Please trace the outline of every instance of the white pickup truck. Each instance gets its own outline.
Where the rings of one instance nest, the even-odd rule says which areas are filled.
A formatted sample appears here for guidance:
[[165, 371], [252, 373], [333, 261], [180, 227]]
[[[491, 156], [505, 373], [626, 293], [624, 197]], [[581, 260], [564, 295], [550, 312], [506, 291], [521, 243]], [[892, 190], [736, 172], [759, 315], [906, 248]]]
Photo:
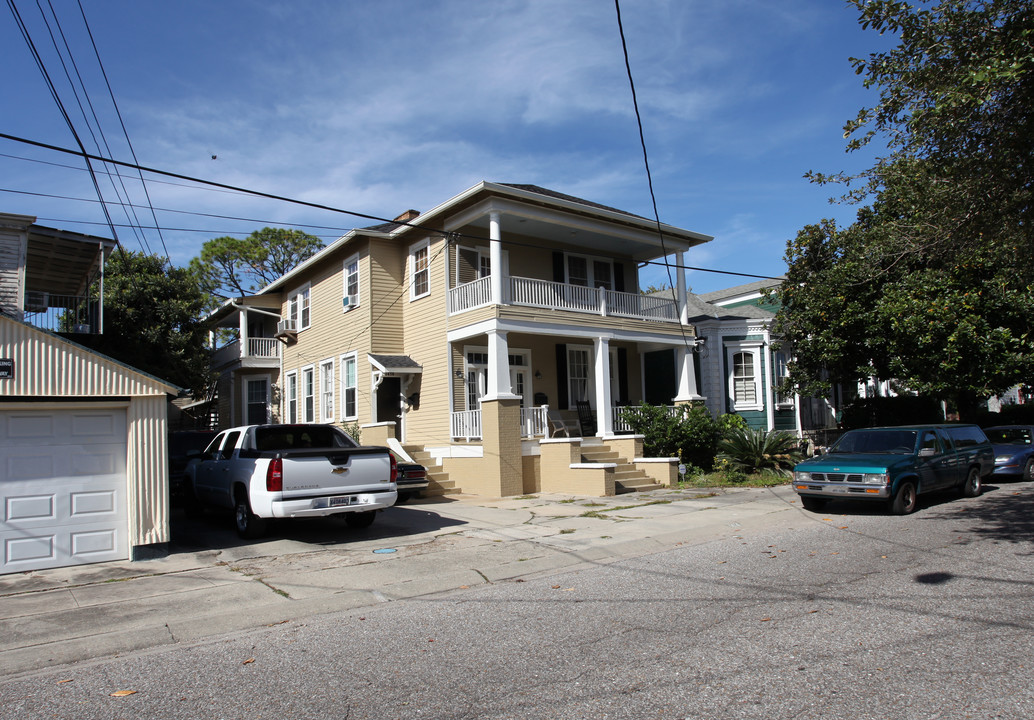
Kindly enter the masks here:
[[321, 516], [342, 513], [349, 527], [368, 527], [373, 521], [377, 510], [391, 507], [397, 500], [396, 461], [387, 448], [359, 446], [346, 433], [331, 425], [292, 424], [288, 425], [252, 425], [222, 430], [211, 442], [200, 457], [192, 461], [186, 471], [186, 499], [188, 508], [194, 510], [209, 506], [234, 510], [237, 534], [245, 538], [259, 537], [265, 533], [270, 519]]

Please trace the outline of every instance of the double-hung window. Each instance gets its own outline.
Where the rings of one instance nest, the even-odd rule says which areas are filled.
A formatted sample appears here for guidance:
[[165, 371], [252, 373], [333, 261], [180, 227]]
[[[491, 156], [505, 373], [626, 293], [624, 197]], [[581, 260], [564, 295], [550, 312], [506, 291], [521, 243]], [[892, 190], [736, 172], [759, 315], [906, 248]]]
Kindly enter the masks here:
[[577, 401], [589, 401], [594, 390], [593, 385], [593, 379], [592, 348], [586, 347], [568, 346], [567, 353], [568, 389], [569, 407], [574, 408]]
[[429, 270], [429, 241], [425, 240], [410, 247], [410, 296], [412, 300], [428, 295], [430, 291]]
[[288, 306], [288, 317], [293, 323], [293, 330], [298, 331], [307, 328], [310, 324], [310, 286], [306, 286], [295, 291], [289, 295]]
[[331, 359], [325, 361], [320, 364], [320, 412], [321, 422], [334, 422], [334, 402], [335, 394], [334, 361]]
[[288, 423], [296, 423], [298, 420], [298, 377], [297, 372], [292, 371], [286, 375], [285, 400], [286, 405], [285, 410], [286, 417], [285, 420]]
[[345, 313], [360, 304], [359, 276], [359, 256], [355, 255], [344, 262], [343, 269], [343, 309]]
[[755, 410], [762, 410], [764, 406], [762, 392], [761, 353], [761, 343], [748, 343], [734, 343], [727, 346], [726, 353], [728, 388], [732, 411]]
[[314, 406], [315, 398], [315, 369], [310, 366], [302, 369], [301, 373], [302, 415], [302, 422], [310, 423], [315, 422]]
[[357, 409], [357, 362], [355, 353], [341, 356], [341, 364], [342, 420], [355, 420], [358, 414]]

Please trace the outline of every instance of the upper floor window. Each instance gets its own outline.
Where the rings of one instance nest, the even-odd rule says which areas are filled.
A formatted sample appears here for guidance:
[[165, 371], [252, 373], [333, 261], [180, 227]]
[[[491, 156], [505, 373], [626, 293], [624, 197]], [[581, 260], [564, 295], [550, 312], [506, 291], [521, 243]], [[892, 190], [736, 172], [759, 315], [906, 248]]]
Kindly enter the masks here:
[[787, 406], [793, 404], [793, 397], [782, 392], [780, 389], [787, 376], [787, 355], [781, 351], [773, 352], [773, 379], [776, 405]]
[[567, 254], [566, 259], [567, 280], [568, 284], [597, 288], [601, 287], [609, 290], [614, 290], [614, 267], [613, 262], [607, 259], [593, 258], [581, 255]]
[[425, 240], [410, 248], [410, 253], [411, 299], [416, 299], [428, 295], [430, 291], [429, 276], [429, 241]]
[[357, 254], [345, 261], [343, 267], [343, 310], [346, 312], [360, 304], [359, 277], [359, 258]]
[[294, 322], [294, 330], [301, 330], [310, 326], [310, 286], [306, 285], [290, 294], [288, 301], [288, 319]]

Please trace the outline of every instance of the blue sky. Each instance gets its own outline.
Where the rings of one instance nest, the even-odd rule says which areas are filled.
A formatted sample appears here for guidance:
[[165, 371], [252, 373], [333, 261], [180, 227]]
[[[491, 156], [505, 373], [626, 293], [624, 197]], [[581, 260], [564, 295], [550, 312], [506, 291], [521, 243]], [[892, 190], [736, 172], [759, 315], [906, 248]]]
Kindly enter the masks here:
[[[152, 2], [109, 0], [82, 4], [122, 120], [116, 114], [76, 1], [53, 0], [53, 7], [98, 120], [88, 129], [35, 1], [13, 0], [88, 151], [134, 161], [122, 132], [123, 122], [140, 165], [386, 218], [410, 208], [425, 211], [482, 180], [536, 184], [649, 217], [653, 213], [613, 0], [420, 0], [247, 2], [243, 0]], [[782, 274], [786, 243], [803, 226], [828, 216], [849, 223], [856, 209], [827, 203], [838, 190], [808, 184], [805, 171], [857, 171], [871, 163], [871, 155], [844, 153], [843, 122], [877, 99], [850, 67], [849, 58], [888, 48], [890, 40], [858, 27], [856, 10], [835, 0], [623, 0], [621, 10], [660, 216], [665, 223], [712, 235], [716, 239], [686, 255], [687, 265], [766, 276]], [[145, 176], [162, 233], [118, 228], [124, 247], [158, 252], [183, 265], [213, 236], [249, 232], [271, 223], [298, 227], [330, 241], [352, 227], [372, 224], [353, 217]], [[41, 224], [109, 236], [91, 180], [78, 159], [0, 138], [0, 211], [37, 215]], [[0, 132], [72, 149], [76, 144], [10, 11], [0, 21], [0, 67], [4, 67]], [[751, 278], [691, 271], [687, 283], [701, 293], [749, 282]], [[124, 169], [124, 194], [140, 206], [148, 203], [139, 180]], [[662, 268], [641, 272], [642, 285], [667, 282]], [[118, 199], [107, 176], [101, 176], [102, 193], [110, 200]], [[139, 224], [153, 225], [150, 209], [136, 209]], [[111, 206], [114, 223], [128, 223], [123, 208]], [[109, 148], [98, 153], [99, 125]]]

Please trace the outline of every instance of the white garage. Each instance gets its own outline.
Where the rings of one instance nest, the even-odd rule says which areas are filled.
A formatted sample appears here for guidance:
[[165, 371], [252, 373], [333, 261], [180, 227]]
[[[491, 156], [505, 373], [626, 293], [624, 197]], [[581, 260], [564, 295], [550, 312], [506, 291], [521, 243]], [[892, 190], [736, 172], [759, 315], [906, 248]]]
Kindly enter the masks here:
[[169, 523], [166, 435], [166, 411], [169, 395], [178, 392], [173, 386], [58, 336], [0, 315], [0, 495], [0, 574], [109, 561], [153, 557], [168, 551]]
[[0, 529], [0, 574], [60, 566], [124, 559], [129, 558], [126, 412], [124, 408], [82, 406], [73, 408], [0, 410], [0, 501], [4, 510], [4, 521]]

